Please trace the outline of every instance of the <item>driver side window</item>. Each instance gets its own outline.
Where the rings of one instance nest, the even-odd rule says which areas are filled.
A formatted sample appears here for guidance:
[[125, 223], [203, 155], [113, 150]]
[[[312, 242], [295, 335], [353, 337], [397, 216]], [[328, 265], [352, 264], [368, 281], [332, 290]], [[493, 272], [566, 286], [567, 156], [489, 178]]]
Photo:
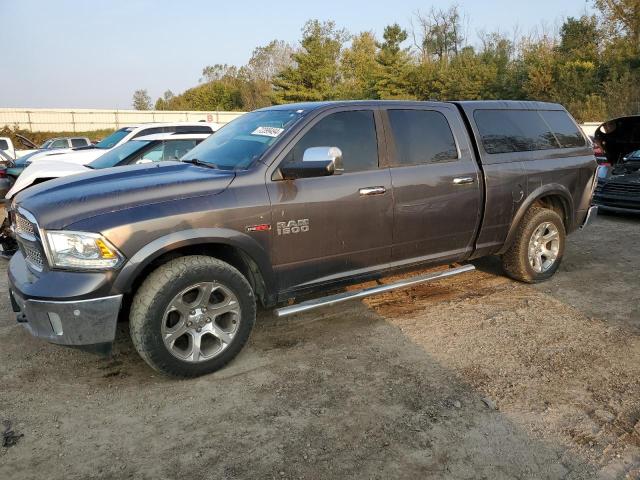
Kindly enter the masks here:
[[340, 112], [329, 115], [318, 122], [302, 137], [282, 161], [295, 163], [302, 162], [304, 151], [312, 147], [338, 147], [343, 153], [342, 159], [345, 173], [359, 171], [378, 169], [378, 151], [374, 115], [372, 110]]

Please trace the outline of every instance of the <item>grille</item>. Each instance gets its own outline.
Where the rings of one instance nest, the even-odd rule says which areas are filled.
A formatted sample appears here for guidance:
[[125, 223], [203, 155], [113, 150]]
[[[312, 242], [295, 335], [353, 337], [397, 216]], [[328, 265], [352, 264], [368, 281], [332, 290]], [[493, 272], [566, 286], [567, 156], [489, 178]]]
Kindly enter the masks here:
[[28, 220], [18, 213], [15, 213], [15, 227], [16, 233], [29, 234], [27, 235], [35, 236], [35, 228], [33, 224]]
[[43, 258], [41, 253], [38, 249], [21, 243], [21, 247], [24, 253], [26, 260], [30, 262], [34, 266], [42, 270], [43, 264]]
[[609, 182], [603, 186], [601, 193], [618, 194], [630, 194], [633, 196], [640, 196], [640, 184], [620, 183], [613, 183]]

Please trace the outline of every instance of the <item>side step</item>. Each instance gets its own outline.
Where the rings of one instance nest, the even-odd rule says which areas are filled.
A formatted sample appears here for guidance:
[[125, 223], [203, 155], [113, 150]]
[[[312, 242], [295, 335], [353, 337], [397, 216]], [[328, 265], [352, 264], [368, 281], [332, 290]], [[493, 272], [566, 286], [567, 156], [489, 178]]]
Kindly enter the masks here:
[[435, 272], [398, 281], [398, 282], [367, 288], [361, 290], [345, 292], [316, 299], [305, 301], [298, 304], [284, 307], [275, 310], [276, 316], [283, 317], [304, 312], [321, 307], [330, 306], [347, 301], [366, 297], [398, 289], [439, 280], [448, 277], [475, 270], [474, 266], [469, 264], [443, 271]]

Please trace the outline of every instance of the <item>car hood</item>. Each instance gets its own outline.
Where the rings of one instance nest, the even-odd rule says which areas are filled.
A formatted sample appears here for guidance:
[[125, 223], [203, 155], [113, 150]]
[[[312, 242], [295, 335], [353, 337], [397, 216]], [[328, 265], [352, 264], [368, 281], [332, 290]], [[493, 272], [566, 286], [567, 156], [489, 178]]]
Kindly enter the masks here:
[[602, 124], [595, 132], [594, 137], [603, 147], [608, 161], [615, 166], [621, 159], [632, 151], [640, 149], [640, 140], [637, 134], [640, 128], [640, 115], [636, 115], [612, 119]]
[[82, 165], [59, 161], [45, 160], [28, 165], [24, 170], [17, 178], [13, 186], [7, 193], [5, 198], [10, 199], [19, 192], [32, 185], [41, 179], [50, 179], [59, 178], [85, 172], [92, 170]]
[[43, 161], [62, 161], [82, 165], [86, 165], [99, 157], [109, 151], [109, 149], [105, 149], [91, 148], [92, 149], [80, 150], [65, 149], [51, 150], [47, 150], [36, 154], [28, 160], [31, 164]]
[[105, 213], [185, 198], [218, 194], [227, 188], [235, 176], [233, 172], [207, 168], [179, 162], [158, 162], [160, 163], [118, 167], [101, 170], [95, 170], [70, 177], [56, 179], [31, 187], [16, 195], [14, 206], [23, 208], [32, 213], [42, 228], [61, 229], [70, 224]]

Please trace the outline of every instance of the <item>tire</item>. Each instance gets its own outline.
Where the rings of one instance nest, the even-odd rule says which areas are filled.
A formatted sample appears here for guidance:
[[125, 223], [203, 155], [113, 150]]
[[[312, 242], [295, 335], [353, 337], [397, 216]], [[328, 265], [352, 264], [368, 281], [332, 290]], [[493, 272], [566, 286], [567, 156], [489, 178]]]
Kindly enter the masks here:
[[255, 321], [256, 313], [255, 295], [246, 278], [234, 267], [220, 260], [206, 256], [186, 256], [174, 259], [156, 269], [144, 281], [136, 293], [132, 303], [130, 315], [130, 332], [133, 344], [140, 355], [153, 369], [170, 376], [188, 378], [211, 373], [223, 367], [237, 355], [248, 340]]
[[[531, 207], [526, 213], [518, 228], [513, 242], [502, 258], [503, 269], [508, 276], [516, 280], [527, 283], [536, 283], [544, 281], [553, 276], [559, 267], [564, 253], [566, 238], [566, 233], [562, 219], [555, 211], [549, 209], [537, 207]], [[545, 239], [551, 238], [554, 228], [557, 233], [557, 244], [555, 239], [545, 243]], [[546, 232], [542, 236], [538, 235], [540, 231]], [[540, 256], [543, 262], [535, 258]], [[536, 234], [536, 240], [532, 237]], [[544, 252], [548, 252], [546, 258]], [[532, 253], [530, 258], [530, 248]], [[555, 259], [551, 261], [555, 254]]]

